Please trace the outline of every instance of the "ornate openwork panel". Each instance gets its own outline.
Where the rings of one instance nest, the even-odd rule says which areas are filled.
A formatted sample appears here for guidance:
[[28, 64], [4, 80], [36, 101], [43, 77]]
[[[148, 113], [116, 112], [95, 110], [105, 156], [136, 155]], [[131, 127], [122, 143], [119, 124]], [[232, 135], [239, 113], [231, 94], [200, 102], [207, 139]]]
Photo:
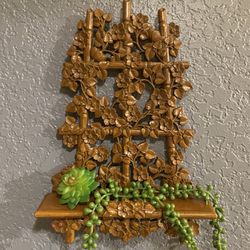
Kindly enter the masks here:
[[[148, 17], [142, 14], [131, 15], [131, 0], [123, 0], [123, 21], [118, 24], [111, 24], [111, 15], [100, 10], [88, 10], [85, 21], [80, 20], [77, 25], [77, 31], [63, 67], [62, 88], [68, 88], [73, 94], [72, 101], [67, 105], [65, 122], [57, 131], [68, 149], [76, 148], [75, 162], [66, 167], [52, 178], [53, 192], [45, 196], [34, 216], [41, 218], [53, 218], [52, 227], [57, 232], [65, 234], [67, 243], [73, 242], [76, 231], [83, 230], [83, 249], [96, 249], [97, 230], [120, 238], [126, 241], [135, 236], [145, 236], [160, 228], [173, 237], [178, 233], [189, 249], [198, 250], [193, 236], [198, 233], [198, 225], [193, 219], [212, 219], [210, 224], [213, 228], [213, 246], [219, 250], [226, 250], [226, 242], [223, 238], [224, 231], [219, 223], [224, 221], [223, 209], [218, 205], [218, 195], [213, 193], [213, 189], [210, 184], [205, 188], [191, 183], [186, 169], [182, 166], [183, 156], [182, 152], [187, 148], [193, 135], [193, 131], [187, 127], [187, 118], [182, 107], [178, 103], [193, 86], [183, 76], [189, 66], [188, 62], [175, 60], [179, 52], [181, 43], [179, 39], [179, 27], [173, 23], [167, 23], [165, 9], [158, 10], [159, 23], [157, 29], [148, 23]], [[151, 147], [151, 140], [164, 140], [166, 156], [161, 158]], [[112, 87], [114, 91], [107, 96], [97, 95], [97, 87], [103, 88], [110, 83], [108, 77], [116, 77]], [[107, 139], [111, 142], [111, 148], [105, 147]], [[147, 98], [143, 108], [141, 100]]]
[[[63, 173], [71, 168], [84, 166], [90, 170], [97, 169], [99, 181], [105, 186], [108, 178], [118, 180], [123, 187], [133, 180], [140, 181], [148, 180], [153, 187], [165, 182], [171, 184], [178, 182], [186, 183], [190, 182], [187, 170], [181, 166], [183, 160], [182, 149], [187, 148], [194, 132], [184, 126], [188, 121], [183, 108], [179, 106], [178, 102], [192, 86], [184, 77], [185, 70], [189, 67], [188, 62], [174, 60], [178, 54], [181, 43], [179, 39], [179, 27], [173, 23], [167, 24], [165, 9], [160, 9], [158, 13], [159, 27], [155, 28], [148, 22], [148, 17], [140, 13], [136, 15], [130, 15], [130, 1], [124, 1], [124, 9], [123, 22], [116, 24], [111, 24], [111, 15], [98, 9], [94, 11], [89, 10], [85, 21], [80, 20], [77, 25], [77, 31], [72, 45], [67, 52], [68, 57], [63, 68], [63, 74], [62, 87], [68, 88], [76, 94], [67, 106], [65, 123], [57, 130], [63, 139], [63, 143], [70, 148], [77, 147], [76, 159], [74, 164], [65, 169]], [[114, 97], [105, 96], [97, 97], [96, 92], [96, 87], [99, 81], [103, 82], [103, 87], [108, 83], [104, 82], [113, 70], [117, 73], [114, 86]], [[164, 138], [166, 147], [166, 159], [160, 158], [150, 147], [148, 142], [150, 138]], [[138, 104], [138, 100], [144, 95], [145, 91], [149, 91], [149, 97], [142, 110]], [[99, 142], [112, 138], [113, 145], [111, 152]], [[58, 173], [53, 179], [55, 190], [62, 174]], [[136, 137], [142, 138], [144, 142], [138, 143], [134, 142]]]

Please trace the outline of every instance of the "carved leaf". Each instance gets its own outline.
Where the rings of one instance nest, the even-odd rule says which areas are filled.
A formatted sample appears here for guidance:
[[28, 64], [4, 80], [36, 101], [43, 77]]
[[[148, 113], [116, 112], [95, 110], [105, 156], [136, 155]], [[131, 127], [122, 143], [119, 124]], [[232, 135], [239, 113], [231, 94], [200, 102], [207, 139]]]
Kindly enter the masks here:
[[108, 74], [107, 70], [105, 70], [101, 68], [99, 69], [101, 70], [97, 71], [97, 77], [102, 80], [105, 80], [107, 78]]
[[148, 61], [149, 61], [155, 56], [155, 52], [154, 52], [153, 48], [149, 47], [150, 48], [146, 48], [145, 53], [145, 55]]
[[92, 47], [90, 52], [91, 56], [91, 58], [92, 58], [97, 61], [100, 62], [100, 61], [104, 61], [105, 59], [104, 55], [103, 55], [102, 51], [101, 51], [95, 47]]
[[86, 92], [90, 97], [94, 97], [96, 94], [96, 92], [95, 87], [91, 87], [87, 89]]
[[93, 169], [97, 166], [96, 162], [95, 162], [91, 160], [90, 160], [86, 162], [86, 167], [88, 170], [92, 170]]
[[156, 30], [152, 32], [152, 41], [155, 42], [159, 41], [161, 38], [160, 32]]
[[186, 81], [183, 85], [182, 83], [182, 89], [186, 92], [190, 90], [191, 88], [192, 90], [192, 84], [191, 83]]
[[142, 128], [141, 131], [142, 135], [145, 137], [147, 137], [149, 135], [150, 131], [150, 130], [146, 128]]
[[156, 157], [156, 153], [152, 150], [147, 150], [145, 154], [145, 158], [149, 160], [151, 160], [155, 158]]
[[107, 97], [105, 96], [103, 96], [100, 100], [100, 105], [104, 107], [105, 107], [109, 106], [109, 101]]
[[180, 140], [179, 143], [179, 145], [183, 148], [188, 148], [189, 144], [189, 141], [187, 141], [183, 139], [184, 140]]
[[135, 90], [140, 94], [142, 94], [145, 87], [145, 84], [143, 82], [139, 82], [135, 84]]
[[149, 68], [145, 68], [143, 71], [143, 75], [146, 79], [147, 78], [151, 75], [152, 75], [152, 70]]
[[153, 130], [150, 132], [150, 136], [153, 138], [158, 138], [159, 137], [158, 130]]
[[69, 103], [66, 109], [66, 112], [70, 112], [73, 113], [77, 111], [76, 105], [72, 102], [70, 103]]
[[118, 137], [122, 134], [122, 130], [119, 128], [115, 127], [113, 131], [113, 136], [114, 138]]
[[148, 149], [148, 143], [146, 142], [142, 142], [144, 143], [139, 143], [141, 144], [137, 145], [137, 147], [141, 152], [145, 153]]
[[96, 79], [94, 78], [89, 78], [85, 79], [86, 83], [89, 87], [92, 87], [96, 85]]
[[137, 101], [135, 97], [131, 95], [130, 94], [127, 98], [127, 104], [130, 105], [134, 105]]
[[181, 99], [182, 98], [184, 94], [184, 90], [179, 88], [180, 89], [175, 89], [174, 91], [174, 95], [179, 99]]
[[119, 153], [121, 154], [122, 152], [122, 145], [118, 143], [114, 143], [112, 150], [112, 151], [114, 154]]
[[66, 123], [70, 125], [76, 122], [76, 119], [74, 117], [70, 116], [66, 116], [66, 120], [65, 118]]
[[155, 174], [156, 174], [160, 171], [159, 170], [156, 166], [157, 165], [153, 165], [149, 166], [149, 169], [150, 173]]
[[121, 163], [123, 159], [121, 154], [117, 153], [118, 154], [114, 154], [112, 158], [114, 164], [115, 163]]

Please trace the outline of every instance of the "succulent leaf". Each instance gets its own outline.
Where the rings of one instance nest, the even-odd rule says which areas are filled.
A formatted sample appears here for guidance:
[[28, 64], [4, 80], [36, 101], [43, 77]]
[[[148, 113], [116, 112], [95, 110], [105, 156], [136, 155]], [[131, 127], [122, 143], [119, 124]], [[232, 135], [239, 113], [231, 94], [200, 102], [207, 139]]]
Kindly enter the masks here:
[[95, 173], [94, 171], [90, 171], [82, 167], [80, 168], [75, 168], [70, 171], [63, 176], [59, 185], [57, 189], [57, 193], [61, 196], [60, 200], [60, 204], [67, 204], [70, 209], [74, 209], [80, 201], [81, 202], [88, 202], [89, 200], [90, 193], [98, 187], [99, 183], [95, 181]]

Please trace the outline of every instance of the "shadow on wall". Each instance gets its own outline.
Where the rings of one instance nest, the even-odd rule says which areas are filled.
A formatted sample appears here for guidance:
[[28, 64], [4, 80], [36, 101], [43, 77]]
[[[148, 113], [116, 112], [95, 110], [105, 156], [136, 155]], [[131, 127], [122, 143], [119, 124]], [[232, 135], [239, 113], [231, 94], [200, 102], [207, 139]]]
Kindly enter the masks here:
[[[34, 224], [34, 219], [33, 214], [36, 208], [47, 189], [48, 185], [50, 185], [50, 176], [41, 173], [35, 172], [30, 175], [25, 175], [24, 177], [14, 180], [5, 185], [6, 191], [4, 195], [4, 199], [6, 202], [1, 204], [0, 209], [1, 221], [0, 226], [0, 249], [6, 249], [6, 240], [11, 241], [12, 239], [21, 238], [22, 229], [32, 229]], [[44, 222], [42, 227], [47, 230], [49, 227], [48, 223]], [[1, 245], [1, 241], [5, 245]]]
[[[74, 36], [77, 30], [76, 26], [78, 21], [81, 19], [84, 19], [84, 16], [71, 16], [66, 19], [65, 23], [62, 27], [58, 32], [56, 38], [56, 42], [54, 47], [50, 54], [49, 62], [43, 82], [43, 89], [48, 99], [52, 99], [54, 95], [57, 102], [52, 102], [54, 106], [50, 108], [50, 119], [48, 123], [48, 127], [44, 129], [42, 135], [49, 139], [49, 143], [54, 147], [58, 147], [61, 152], [59, 159], [59, 163], [63, 164], [65, 166], [74, 161], [74, 157], [75, 153], [68, 149], [62, 143], [56, 144], [56, 138], [62, 140], [57, 135], [57, 128], [63, 125], [65, 118], [65, 110], [67, 105], [71, 100], [74, 95], [74, 93], [69, 90], [65, 88], [61, 88], [62, 72], [63, 64], [67, 56], [66, 54], [73, 41]], [[54, 173], [59, 172], [63, 167], [55, 169]]]
[[[33, 215], [41, 200], [45, 193], [48, 192], [48, 186], [51, 186], [50, 181], [51, 177], [50, 172], [47, 176], [43, 173], [35, 172], [31, 174], [10, 182], [6, 186], [6, 192], [4, 196], [6, 203], [1, 204], [0, 211], [1, 216], [0, 233], [0, 249], [6, 249], [6, 242], [11, 243], [12, 240], [22, 237], [22, 229], [32, 229], [34, 233], [42, 231], [49, 232], [46, 236], [52, 242], [61, 246], [60, 249], [64, 250], [69, 249], [82, 249], [77, 246], [81, 246], [79, 238], [77, 240], [76, 244], [68, 247], [64, 242], [63, 237], [59, 237], [52, 229], [50, 225], [51, 220], [43, 219], [36, 220]], [[126, 247], [121, 240], [115, 239], [106, 235], [102, 235], [99, 244], [102, 247], [99, 249], [141, 249], [142, 246], [148, 246], [150, 247], [145, 249], [151, 249], [150, 246], [159, 249], [165, 249], [168, 245], [170, 250], [179, 249], [187, 249], [183, 247], [180, 248], [179, 244], [176, 239], [170, 239], [162, 232], [157, 232], [144, 239], [142, 237], [131, 240]]]
[[[51, 220], [36, 220], [33, 215], [40, 203], [46, 193], [50, 191], [52, 187], [51, 182], [51, 177], [65, 166], [59, 163], [64, 162], [66, 166], [69, 161], [69, 153], [65, 152], [63, 148], [57, 166], [50, 166], [54, 169], [46, 173], [44, 172], [34, 172], [19, 179], [13, 180], [5, 185], [4, 199], [6, 202], [1, 204], [0, 209], [0, 215], [1, 219], [0, 224], [0, 249], [6, 249], [10, 245], [12, 240], [22, 238], [22, 230], [33, 230], [34, 233], [41, 231], [48, 232], [49, 239], [53, 242], [59, 240], [58, 244], [60, 245], [61, 237], [52, 231], [50, 224]], [[43, 89], [49, 100], [60, 91], [60, 83], [62, 64], [66, 54], [67, 49], [64, 48], [72, 42], [73, 36], [69, 35], [69, 31], [72, 26], [76, 27], [76, 22], [80, 17], [75, 16], [67, 18], [66, 23], [57, 34], [57, 42], [50, 56], [48, 65], [43, 83]], [[63, 123], [66, 104], [67, 104], [65, 95], [60, 95], [61, 97], [54, 107], [52, 107], [51, 114], [52, 119], [48, 123], [48, 127], [44, 129], [42, 136], [50, 139], [50, 144], [56, 147], [56, 131], [55, 126], [59, 126]], [[64, 249], [68, 249], [66, 244]], [[75, 33], [76, 29], [75, 27], [73, 34]]]

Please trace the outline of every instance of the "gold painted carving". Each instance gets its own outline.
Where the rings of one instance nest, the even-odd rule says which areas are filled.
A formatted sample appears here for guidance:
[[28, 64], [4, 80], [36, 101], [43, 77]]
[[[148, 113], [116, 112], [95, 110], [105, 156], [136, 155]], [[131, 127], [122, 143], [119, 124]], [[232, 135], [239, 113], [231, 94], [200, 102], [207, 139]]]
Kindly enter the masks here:
[[[63, 67], [63, 74], [62, 87], [67, 88], [75, 94], [66, 109], [66, 116], [65, 123], [57, 130], [67, 148], [77, 148], [75, 163], [53, 177], [53, 190], [55, 191], [62, 175], [70, 169], [76, 167], [84, 166], [90, 170], [96, 169], [98, 173], [98, 179], [104, 187], [109, 177], [118, 181], [124, 187], [131, 181], [148, 181], [153, 186], [157, 188], [159, 183], [174, 184], [178, 182], [183, 183], [190, 183], [188, 172], [181, 164], [183, 160], [182, 150], [188, 148], [190, 140], [193, 136], [193, 130], [184, 127], [188, 121], [183, 108], [178, 105], [178, 100], [182, 99], [193, 86], [184, 77], [185, 71], [189, 66], [189, 62], [173, 60], [178, 55], [181, 44], [179, 38], [180, 32], [179, 27], [173, 23], [167, 23], [166, 12], [163, 8], [158, 11], [159, 26], [157, 30], [148, 21], [148, 17], [140, 13], [136, 15], [131, 15], [131, 4], [130, 0], [123, 0], [123, 22], [111, 25], [112, 16], [98, 9], [94, 11], [88, 9], [85, 21], [80, 20], [77, 25], [77, 30], [72, 44], [67, 53], [68, 57]], [[124, 200], [119, 203], [111, 202], [103, 216], [105, 220], [101, 226], [101, 232], [109, 233], [126, 241], [134, 236], [141, 235], [145, 236], [161, 227], [165, 227], [167, 232], [174, 233], [155, 216], [157, 212], [153, 206], [140, 201], [134, 201]], [[112, 70], [118, 71], [115, 82], [113, 100], [108, 96], [97, 96], [96, 91], [98, 83], [107, 84], [106, 80]], [[75, 224], [65, 220], [53, 221], [53, 228], [58, 232], [69, 233], [69, 242], [72, 235], [72, 224], [76, 229], [80, 228], [81, 220], [76, 220]], [[166, 160], [159, 157], [149, 146], [149, 138], [157, 139], [164, 138], [166, 147]], [[99, 142], [112, 138], [113, 146], [111, 152], [105, 147], [95, 145]], [[144, 107], [140, 109], [137, 102], [148, 90], [150, 95]], [[136, 143], [134, 138], [138, 136], [144, 140], [140, 143]]]

